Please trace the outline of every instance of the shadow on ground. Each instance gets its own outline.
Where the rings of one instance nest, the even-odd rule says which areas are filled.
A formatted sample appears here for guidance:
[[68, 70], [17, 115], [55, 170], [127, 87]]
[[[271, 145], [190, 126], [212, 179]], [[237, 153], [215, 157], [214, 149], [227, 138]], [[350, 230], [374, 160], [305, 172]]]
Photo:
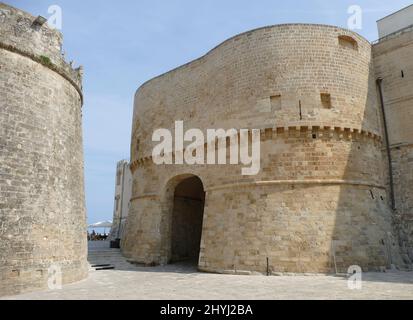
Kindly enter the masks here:
[[[119, 249], [110, 249], [109, 246], [110, 246], [109, 242], [103, 241], [99, 241], [95, 242], [89, 242], [89, 253], [88, 260], [91, 265], [110, 265], [115, 268], [112, 270], [120, 271], [154, 273], [171, 273], [192, 275], [199, 274], [205, 274], [198, 271], [196, 261], [183, 261], [161, 266], [146, 266], [141, 264], [137, 264], [127, 261], [127, 259], [123, 257]], [[413, 272], [389, 271], [384, 273], [374, 272], [364, 273], [361, 280], [366, 281], [380, 283], [392, 283], [413, 284]], [[346, 279], [346, 275], [337, 275], [338, 278]], [[105, 270], [106, 272], [111, 270]], [[330, 276], [335, 276], [331, 274]]]

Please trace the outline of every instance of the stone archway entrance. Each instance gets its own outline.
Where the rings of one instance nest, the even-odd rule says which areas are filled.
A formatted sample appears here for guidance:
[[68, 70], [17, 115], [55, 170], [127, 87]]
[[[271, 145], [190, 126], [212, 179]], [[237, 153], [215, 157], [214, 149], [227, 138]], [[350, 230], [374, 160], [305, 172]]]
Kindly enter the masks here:
[[205, 194], [202, 182], [198, 177], [194, 176], [182, 180], [175, 188], [173, 204], [171, 238], [171, 263], [182, 261], [186, 261], [198, 265], [202, 232], [202, 228], [205, 198]]

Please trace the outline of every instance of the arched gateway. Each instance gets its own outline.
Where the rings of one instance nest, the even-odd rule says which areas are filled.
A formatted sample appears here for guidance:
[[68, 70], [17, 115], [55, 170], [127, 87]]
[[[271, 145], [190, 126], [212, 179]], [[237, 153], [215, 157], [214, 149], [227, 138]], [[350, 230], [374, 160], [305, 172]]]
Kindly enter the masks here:
[[171, 231], [170, 235], [171, 249], [170, 262], [185, 261], [189, 261], [198, 265], [202, 232], [202, 227], [205, 199], [205, 194], [202, 182], [197, 176], [191, 176], [180, 181], [176, 186], [174, 190], [173, 204], [171, 203], [172, 212], [170, 225]]

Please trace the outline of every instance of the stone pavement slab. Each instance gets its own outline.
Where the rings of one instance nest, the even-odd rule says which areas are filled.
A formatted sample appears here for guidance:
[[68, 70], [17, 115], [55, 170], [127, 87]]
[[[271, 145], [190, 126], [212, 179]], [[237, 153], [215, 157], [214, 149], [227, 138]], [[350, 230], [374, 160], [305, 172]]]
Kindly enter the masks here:
[[363, 285], [362, 290], [350, 290], [347, 285], [347, 281], [344, 277], [328, 276], [253, 276], [227, 275], [200, 273], [193, 267], [182, 265], [171, 265], [160, 267], [148, 268], [131, 265], [127, 268], [99, 271], [91, 271], [87, 279], [77, 283], [65, 286], [60, 290], [48, 291], [24, 294], [12, 297], [8, 297], [4, 299], [33, 299], [37, 300], [64, 299], [84, 300], [91, 299], [149, 299], [183, 299], [187, 300], [200, 299], [204, 300], [217, 299], [226, 299], [230, 300], [245, 299], [249, 300], [260, 299], [319, 299], [323, 300], [342, 299], [413, 299], [413, 272], [367, 273], [363, 275]]

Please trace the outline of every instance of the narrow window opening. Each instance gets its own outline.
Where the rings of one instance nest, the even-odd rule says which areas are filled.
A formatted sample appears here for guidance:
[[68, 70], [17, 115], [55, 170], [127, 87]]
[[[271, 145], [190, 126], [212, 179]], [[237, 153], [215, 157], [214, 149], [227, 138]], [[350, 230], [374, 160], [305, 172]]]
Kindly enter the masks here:
[[332, 108], [331, 95], [327, 93], [321, 93], [320, 97], [323, 108], [330, 109]]
[[401, 70], [401, 77], [404, 78], [404, 72], [405, 71]]
[[370, 190], [371, 197], [374, 201], [375, 198], [372, 190]]
[[300, 120], [302, 120], [303, 119], [302, 114], [302, 109], [301, 100], [299, 100], [299, 112]]
[[121, 171], [118, 171], [117, 174], [117, 185], [119, 186], [121, 183]]
[[270, 99], [271, 107], [272, 111], [277, 111], [281, 110], [281, 95], [274, 95], [276, 96], [271, 96]]
[[358, 45], [357, 41], [353, 38], [349, 36], [342, 35], [338, 37], [339, 45], [344, 48], [350, 48], [348, 49], [358, 50]]
[[12, 270], [11, 273], [11, 277], [19, 277], [20, 275], [20, 271], [18, 270]]
[[116, 209], [114, 210], [118, 211], [119, 209], [119, 201], [120, 199], [118, 195], [115, 199], [115, 205]]

